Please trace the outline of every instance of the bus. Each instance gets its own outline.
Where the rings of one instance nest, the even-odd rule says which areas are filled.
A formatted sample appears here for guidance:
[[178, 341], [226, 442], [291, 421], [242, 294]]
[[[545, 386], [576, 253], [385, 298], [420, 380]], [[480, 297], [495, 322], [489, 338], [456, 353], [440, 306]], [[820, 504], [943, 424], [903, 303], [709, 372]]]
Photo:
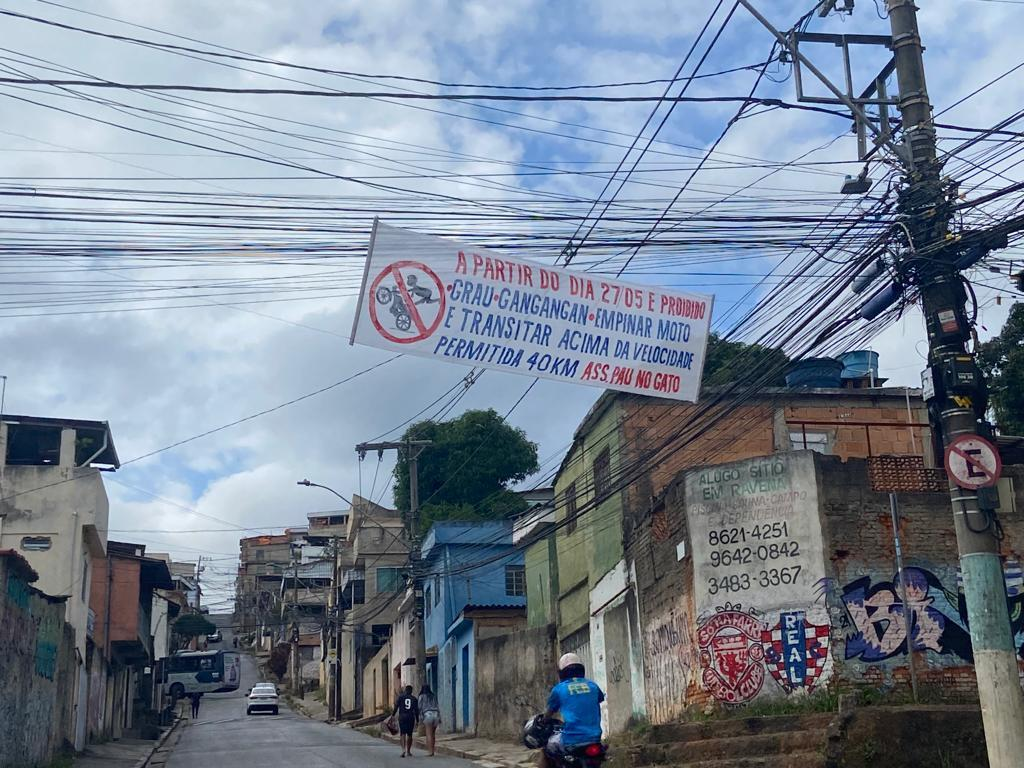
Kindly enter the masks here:
[[241, 675], [241, 662], [239, 653], [225, 650], [211, 650], [209, 651], [178, 651], [165, 660], [163, 681], [165, 689], [172, 699], [176, 700], [193, 693], [216, 693], [236, 691], [239, 687]]

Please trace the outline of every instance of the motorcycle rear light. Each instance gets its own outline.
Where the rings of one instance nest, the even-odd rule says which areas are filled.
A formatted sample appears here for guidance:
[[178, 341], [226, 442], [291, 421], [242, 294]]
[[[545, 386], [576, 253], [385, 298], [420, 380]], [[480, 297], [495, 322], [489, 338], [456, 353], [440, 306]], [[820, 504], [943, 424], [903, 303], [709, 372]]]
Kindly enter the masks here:
[[599, 757], [602, 753], [602, 749], [600, 744], [591, 744], [586, 746], [584, 750], [584, 754], [588, 757]]

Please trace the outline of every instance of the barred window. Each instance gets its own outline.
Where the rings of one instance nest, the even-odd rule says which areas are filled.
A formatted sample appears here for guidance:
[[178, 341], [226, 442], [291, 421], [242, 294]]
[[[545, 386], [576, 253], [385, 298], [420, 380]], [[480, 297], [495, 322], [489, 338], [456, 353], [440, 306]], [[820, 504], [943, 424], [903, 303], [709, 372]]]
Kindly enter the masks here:
[[610, 492], [610, 449], [606, 447], [598, 454], [593, 463], [593, 479], [595, 496], [597, 500], [601, 500]]
[[572, 482], [565, 491], [566, 526], [565, 528], [567, 536], [571, 534], [576, 530], [578, 521], [578, 516], [576, 494], [576, 484]]
[[505, 567], [505, 581], [506, 595], [511, 596], [522, 597], [526, 595], [526, 585], [525, 566], [514, 565]]

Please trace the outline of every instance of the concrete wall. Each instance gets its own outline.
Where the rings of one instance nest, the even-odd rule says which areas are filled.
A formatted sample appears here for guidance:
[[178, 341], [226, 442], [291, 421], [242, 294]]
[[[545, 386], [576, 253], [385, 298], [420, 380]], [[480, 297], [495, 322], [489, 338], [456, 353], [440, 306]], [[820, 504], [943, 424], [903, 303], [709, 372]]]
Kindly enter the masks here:
[[368, 717], [390, 711], [396, 697], [396, 692], [390, 663], [391, 655], [390, 643], [386, 643], [380, 649], [367, 663], [362, 671], [363, 679], [363, 716]]
[[[555, 535], [557, 546], [559, 600], [556, 619], [560, 638], [578, 631], [589, 623], [587, 595], [591, 587], [622, 558], [622, 494], [616, 491], [596, 507], [580, 516], [574, 531], [567, 525], [559, 528]], [[564, 460], [554, 484], [557, 520], [562, 523], [567, 516], [566, 493], [575, 488], [576, 507], [582, 511], [594, 500], [593, 477], [593, 463], [603, 450], [608, 449], [611, 463], [610, 476], [614, 480], [623, 457], [620, 447], [621, 398], [611, 394], [604, 394], [578, 430], [572, 447]]]
[[31, 574], [10, 556], [0, 556], [0, 707], [0, 765], [32, 768], [49, 764], [56, 750], [74, 736], [73, 704], [77, 675], [74, 632], [65, 622], [64, 600], [51, 598], [30, 585]]
[[525, 568], [527, 584], [527, 622], [529, 627], [545, 627], [557, 621], [556, 609], [559, 587], [557, 548], [555, 536], [548, 536], [527, 548], [525, 554]]
[[[68, 596], [65, 619], [75, 630], [79, 658], [84, 660], [86, 652], [86, 632], [91, 571], [87, 566], [90, 557], [104, 554], [108, 528], [109, 506], [100, 471], [95, 469], [74, 467], [75, 430], [65, 429], [61, 435], [60, 466], [8, 466], [0, 462], [0, 484], [4, 489], [4, 500], [0, 505], [0, 528], [0, 549], [12, 549], [19, 552], [39, 574], [37, 589], [54, 596]], [[48, 551], [24, 551], [20, 542], [26, 536], [51, 536], [52, 546]], [[0, 459], [6, 456], [7, 424], [0, 424]]]
[[518, 740], [521, 736], [521, 724], [533, 714], [544, 710], [551, 687], [557, 682], [557, 646], [554, 625], [478, 640], [476, 647], [476, 723], [478, 735], [491, 738]]

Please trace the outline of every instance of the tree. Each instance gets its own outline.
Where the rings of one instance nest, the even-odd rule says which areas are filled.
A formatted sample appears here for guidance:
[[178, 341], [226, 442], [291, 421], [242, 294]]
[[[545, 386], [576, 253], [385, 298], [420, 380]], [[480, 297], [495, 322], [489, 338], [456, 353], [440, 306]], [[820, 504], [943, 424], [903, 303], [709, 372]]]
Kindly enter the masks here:
[[785, 386], [784, 370], [789, 361], [788, 357], [781, 349], [757, 344], [750, 344], [722, 339], [718, 334], [712, 333], [709, 338], [703, 375], [704, 386], [724, 385], [752, 375], [767, 375], [762, 386]]
[[288, 664], [291, 651], [291, 645], [284, 643], [280, 643], [275, 646], [268, 661], [269, 670], [274, 673], [280, 683], [288, 669]]
[[987, 379], [991, 405], [995, 415], [995, 421], [1001, 433], [1013, 435], [1024, 435], [1024, 337], [1024, 303], [1016, 303], [1011, 309], [1007, 321], [998, 336], [978, 346], [978, 362]]
[[186, 641], [181, 645], [187, 645], [192, 638], [211, 634], [216, 631], [216, 626], [201, 614], [195, 613], [186, 613], [178, 617], [174, 622], [172, 626], [174, 633]]
[[[537, 445], [529, 441], [523, 431], [510, 425], [493, 409], [467, 411], [457, 418], [446, 422], [422, 421], [409, 427], [402, 439], [430, 440], [432, 444], [419, 455], [420, 530], [425, 532], [433, 522], [440, 520], [479, 520], [500, 519], [525, 509], [525, 501], [509, 490], [509, 486], [524, 479], [538, 470]], [[409, 508], [409, 464], [402, 457], [397, 466], [394, 493], [397, 507], [407, 515]]]

